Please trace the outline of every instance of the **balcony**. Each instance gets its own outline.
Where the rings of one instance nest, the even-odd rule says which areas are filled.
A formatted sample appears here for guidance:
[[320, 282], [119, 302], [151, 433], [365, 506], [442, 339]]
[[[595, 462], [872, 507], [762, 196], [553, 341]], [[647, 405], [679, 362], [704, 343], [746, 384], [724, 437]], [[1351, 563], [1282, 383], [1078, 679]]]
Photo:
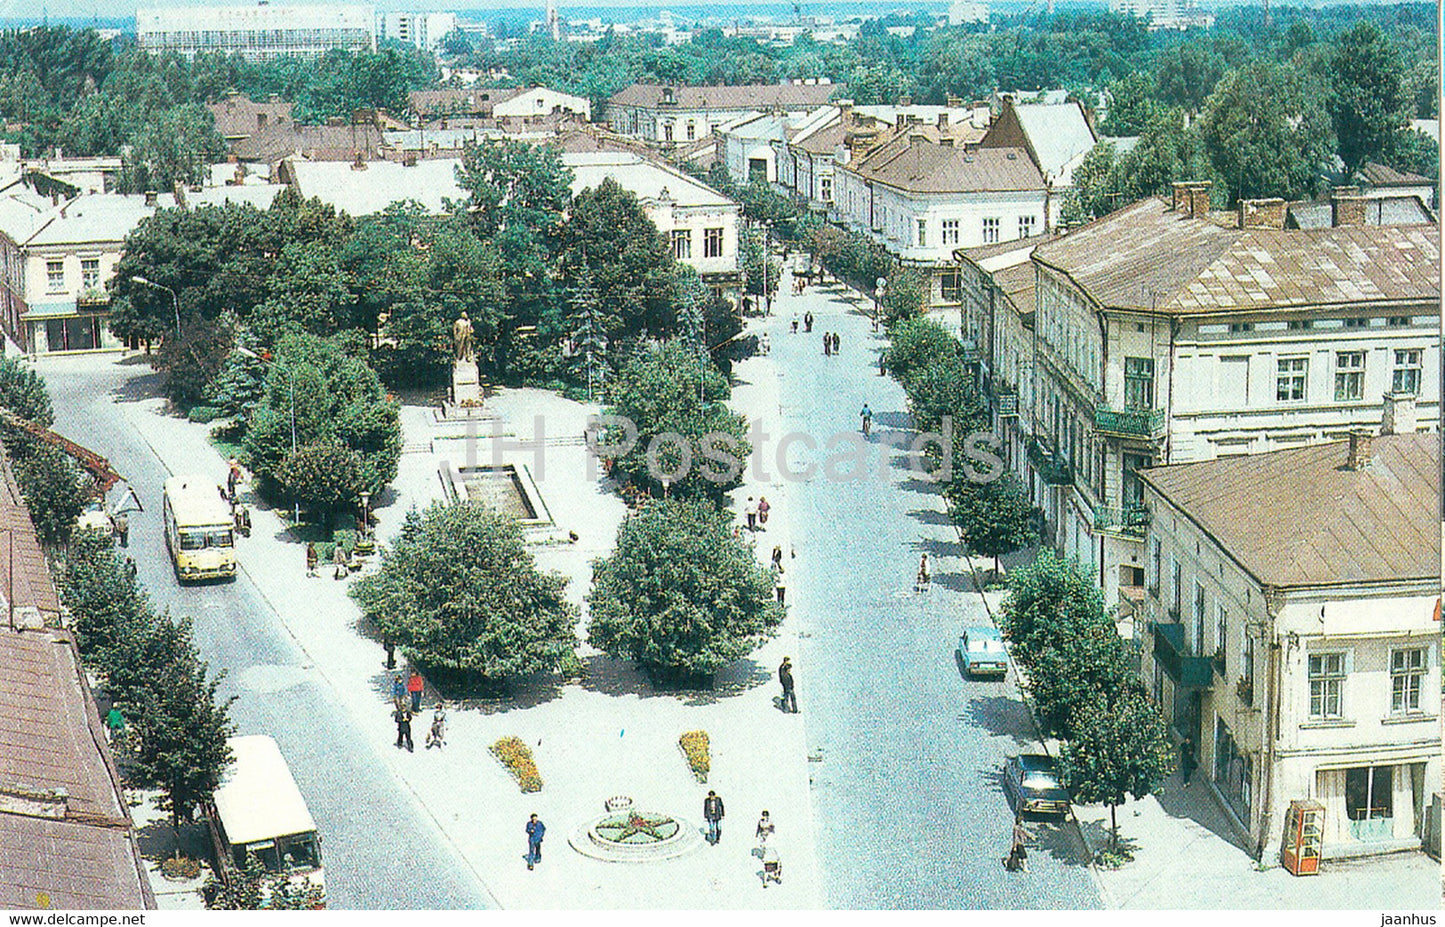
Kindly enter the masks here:
[[1148, 509], [1141, 505], [1131, 505], [1120, 508], [1097, 507], [1094, 511], [1094, 526], [1097, 530], [1130, 537], [1141, 538], [1147, 533], [1151, 515]]
[[1045, 483], [1055, 485], [1071, 485], [1073, 481], [1072, 469], [1068, 461], [1041, 439], [1031, 438], [1027, 446], [1027, 456], [1029, 461]]
[[1156, 623], [1152, 623], [1153, 639], [1153, 654], [1157, 663], [1178, 687], [1188, 689], [1208, 689], [1212, 686], [1214, 671], [1212, 658], [1190, 654], [1185, 642], [1184, 627], [1182, 623]]
[[1163, 437], [1165, 430], [1165, 415], [1163, 409], [1132, 409], [1116, 410], [1100, 405], [1095, 411], [1095, 420], [1094, 425], [1096, 433], [1119, 437], [1151, 440]]
[[978, 362], [981, 358], [980, 348], [977, 339], [971, 338], [961, 338], [959, 341], [958, 356], [966, 363]]
[[85, 287], [77, 296], [76, 302], [79, 309], [108, 306], [111, 298], [109, 293], [104, 287]]
[[996, 397], [998, 415], [1002, 418], [1017, 418], [1019, 414], [1019, 398], [1017, 392], [1011, 389], [999, 391]]

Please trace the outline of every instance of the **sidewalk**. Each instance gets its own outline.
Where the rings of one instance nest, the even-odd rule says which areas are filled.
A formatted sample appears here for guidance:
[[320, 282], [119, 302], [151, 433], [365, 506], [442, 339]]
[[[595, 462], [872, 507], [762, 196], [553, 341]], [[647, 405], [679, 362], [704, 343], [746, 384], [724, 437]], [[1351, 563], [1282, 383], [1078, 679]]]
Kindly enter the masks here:
[[[578, 684], [535, 681], [506, 699], [449, 704], [448, 746], [441, 753], [423, 749], [427, 711], [414, 724], [417, 752], [384, 751], [391, 771], [410, 791], [502, 908], [816, 908], [819, 902], [802, 724], [774, 709], [774, 668], [792, 642], [786, 634], [721, 675], [714, 691], [658, 694], [627, 665], [581, 648], [587, 676]], [[346, 594], [350, 581], [305, 577], [303, 545], [290, 541], [276, 512], [259, 507], [243, 483], [242, 499], [253, 504], [253, 534], [237, 550], [242, 569], [363, 731], [385, 745], [394, 741], [389, 682], [381, 646], [358, 629], [359, 611]], [[586, 449], [578, 442], [590, 409], [536, 390], [506, 390], [487, 402], [509, 432], [531, 441], [534, 416], [542, 415], [547, 437], [540, 466], [534, 449], [508, 449], [494, 462], [487, 427], [476, 450], [479, 462], [527, 465], [557, 526], [532, 547], [540, 568], [569, 576], [568, 598], [582, 606], [590, 581], [590, 560], [609, 551], [626, 510], [619, 499], [585, 477]], [[618, 794], [632, 796], [638, 810], [668, 813], [701, 830], [701, 801], [710, 787], [728, 804], [722, 843], [664, 863], [610, 864], [577, 854], [566, 843], [572, 831], [603, 812], [603, 800]], [[407, 511], [441, 497], [439, 463], [465, 463], [462, 442], [443, 439], [428, 407], [405, 407], [402, 412], [404, 453], [393, 489], [374, 506], [382, 545], [395, 535]], [[207, 428], [164, 413], [161, 399], [126, 404], [126, 417], [171, 470], [225, 473], [225, 461], [207, 439]], [[487, 747], [507, 735], [517, 735], [531, 746], [546, 787], [538, 794], [524, 796]], [[764, 807], [772, 812], [787, 873], [785, 884], [762, 890], [758, 858], [751, 856], [753, 824]], [[676, 743], [681, 732], [706, 729], [711, 739], [712, 774], [706, 786], [695, 781]], [[765, 359], [745, 365], [753, 387], [740, 390], [739, 407], [757, 417], [776, 409], [776, 391], [766, 392], [771, 370]], [[549, 825], [544, 861], [533, 873], [524, 868], [524, 823], [534, 811]], [[764, 539], [785, 534], [786, 504], [779, 492]], [[570, 530], [579, 535], [576, 544], [554, 542]]]

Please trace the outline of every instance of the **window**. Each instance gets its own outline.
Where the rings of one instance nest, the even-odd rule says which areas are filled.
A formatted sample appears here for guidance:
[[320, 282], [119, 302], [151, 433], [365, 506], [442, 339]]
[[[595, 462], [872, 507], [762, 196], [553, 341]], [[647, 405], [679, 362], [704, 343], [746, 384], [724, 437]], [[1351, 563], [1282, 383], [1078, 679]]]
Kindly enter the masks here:
[[1345, 329], [1355, 329], [1367, 327], [1369, 321], [1364, 318], [1354, 317], [1343, 319]]
[[1345, 674], [1345, 653], [1330, 653], [1310, 654], [1308, 662], [1308, 675], [1310, 694], [1310, 718], [1318, 720], [1342, 718], [1342, 699]]
[[723, 253], [723, 228], [709, 228], [704, 230], [704, 258], [721, 257]]
[[1205, 636], [1205, 589], [1197, 580], [1194, 584], [1193, 605], [1193, 638], [1195, 654], [1202, 655], [1207, 652]]
[[828, 177], [824, 177], [819, 179], [820, 191], [820, 195], [823, 202], [832, 202], [833, 197], [832, 182], [832, 178]]
[[1304, 400], [1308, 365], [1308, 359], [1304, 357], [1288, 357], [1277, 360], [1277, 400], [1282, 402], [1289, 401], [1300, 401]]
[[1001, 220], [997, 218], [985, 218], [983, 221], [983, 243], [997, 243], [999, 239]]
[[1388, 317], [1387, 324], [1392, 327], [1408, 327], [1410, 324], [1410, 317]]
[[1173, 600], [1171, 613], [1174, 620], [1178, 622], [1182, 606], [1182, 568], [1178, 560], [1171, 555], [1172, 583], [1171, 587]]
[[1216, 630], [1214, 655], [1222, 669], [1225, 665], [1227, 652], [1228, 616], [1227, 610], [1222, 605], [1216, 604]]
[[1365, 355], [1363, 351], [1336, 352], [1335, 384], [1334, 393], [1335, 401], [1340, 402], [1361, 400], [1364, 394], [1364, 373]]
[[1162, 544], [1160, 538], [1156, 537], [1152, 539], [1150, 554], [1148, 581], [1150, 592], [1157, 596], [1160, 579], [1162, 555]]
[[690, 120], [686, 125], [686, 138], [689, 142], [696, 138], [696, 127], [695, 122]]
[[669, 142], [673, 141], [673, 125], [670, 123], [664, 123], [663, 127], [664, 133], [664, 141]]
[[1242, 631], [1242, 676], [1248, 689], [1252, 695], [1255, 671], [1255, 650], [1254, 639], [1249, 635], [1247, 626]]
[[100, 284], [100, 263], [99, 258], [81, 258], [82, 286], [86, 289], [97, 289]]
[[942, 225], [942, 243], [945, 245], [958, 245], [960, 241], [960, 220], [955, 219], [951, 220], [943, 220]]
[[1019, 238], [1025, 238], [1030, 237], [1033, 233], [1035, 222], [1035, 217], [1031, 215], [1027, 215], [1018, 217]]
[[1290, 320], [1287, 324], [1287, 330], [1297, 331], [1306, 330], [1312, 328], [1312, 324], [1311, 320]]
[[1418, 395], [1421, 379], [1422, 360], [1423, 350], [1418, 349], [1398, 349], [1394, 351], [1394, 369], [1392, 377], [1392, 392]]
[[1127, 408], [1147, 410], [1153, 408], [1154, 392], [1154, 362], [1152, 358], [1126, 357], [1124, 366], [1125, 388], [1125, 404]]
[[1254, 328], [1253, 323], [1247, 322], [1239, 322], [1237, 323], [1230, 323], [1229, 328], [1230, 333], [1239, 334], [1252, 332]]
[[64, 266], [62, 260], [50, 260], [46, 262], [47, 286], [49, 292], [59, 292], [64, 290], [65, 282]]
[[676, 260], [686, 260], [692, 258], [691, 239], [691, 233], [689, 229], [678, 229], [671, 232], [672, 255]]
[[1422, 712], [1420, 700], [1426, 669], [1425, 652], [1423, 648], [1394, 649], [1391, 654], [1390, 670], [1391, 684], [1391, 714], [1408, 714]]
[[925, 219], [916, 219], [916, 247], [926, 247], [926, 234], [927, 224]]
[[[1348, 818], [1352, 822], [1351, 831], [1356, 838], [1365, 837], [1379, 839], [1382, 829], [1385, 836], [1390, 833], [1389, 826], [1393, 817], [1393, 783], [1395, 766], [1374, 766], [1350, 768], [1345, 771], [1345, 808]], [[1371, 821], [1381, 822], [1376, 825], [1369, 825]]]
[[958, 302], [962, 300], [962, 285], [961, 274], [956, 271], [942, 273], [940, 277], [941, 293], [943, 301]]

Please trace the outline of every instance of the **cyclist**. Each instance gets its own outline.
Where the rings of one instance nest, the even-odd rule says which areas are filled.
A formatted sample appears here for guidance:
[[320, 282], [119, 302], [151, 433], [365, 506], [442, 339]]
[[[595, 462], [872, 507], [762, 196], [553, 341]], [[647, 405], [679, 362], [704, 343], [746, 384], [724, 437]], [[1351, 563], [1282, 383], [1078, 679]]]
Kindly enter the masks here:
[[871, 431], [872, 412], [866, 401], [861, 410], [860, 414], [862, 422], [862, 431], [865, 436], [870, 435]]

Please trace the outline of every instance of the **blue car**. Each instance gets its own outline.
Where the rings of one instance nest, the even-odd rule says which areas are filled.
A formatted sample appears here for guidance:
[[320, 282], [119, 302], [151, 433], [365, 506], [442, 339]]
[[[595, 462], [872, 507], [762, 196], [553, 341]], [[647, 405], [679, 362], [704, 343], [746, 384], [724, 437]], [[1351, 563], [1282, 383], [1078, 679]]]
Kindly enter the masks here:
[[1003, 640], [997, 630], [991, 627], [971, 627], [963, 631], [958, 641], [957, 655], [965, 674], [970, 677], [987, 675], [1002, 678], [1007, 674], [1008, 659]]

